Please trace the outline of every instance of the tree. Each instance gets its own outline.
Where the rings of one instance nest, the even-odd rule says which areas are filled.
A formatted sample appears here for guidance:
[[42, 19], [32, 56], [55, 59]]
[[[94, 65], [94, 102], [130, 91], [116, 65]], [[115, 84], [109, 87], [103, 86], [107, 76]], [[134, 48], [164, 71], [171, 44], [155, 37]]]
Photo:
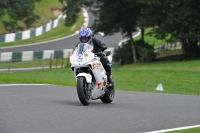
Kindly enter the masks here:
[[78, 14], [79, 11], [80, 13], [80, 7], [83, 3], [83, 1], [81, 0], [66, 0], [67, 6], [64, 7], [64, 11], [66, 11], [66, 15], [67, 15], [65, 23], [66, 26], [71, 26], [76, 22]]
[[87, 4], [91, 6], [92, 4], [93, 8], [92, 10], [96, 17], [98, 18], [97, 19], [96, 18], [92, 27], [94, 29], [94, 33], [95, 32], [103, 31], [106, 35], [110, 35], [117, 32], [121, 31], [123, 35], [129, 37], [131, 42], [134, 62], [137, 62], [137, 57], [136, 50], [133, 38], [132, 37], [133, 32], [137, 31], [137, 23], [140, 12], [141, 4], [136, 0], [116, 0], [118, 1], [110, 0], [94, 0], [92, 1], [88, 1], [88, 3]]
[[3, 0], [5, 1], [0, 1], [0, 17], [2, 17], [5, 13], [6, 6], [7, 2], [7, 0]]
[[143, 4], [146, 4], [147, 9], [146, 7], [142, 12], [142, 16], [140, 22], [141, 23], [147, 27], [154, 27], [154, 29], [153, 33], [159, 38], [163, 39], [170, 34], [171, 36], [170, 40], [176, 39], [180, 39], [182, 42], [182, 48], [183, 54], [191, 55], [192, 54], [200, 55], [200, 49], [199, 51], [198, 41], [200, 30], [199, 24], [200, 26], [200, 13], [199, 15], [200, 8], [199, 10], [200, 1], [192, 0], [184, 0], [180, 1], [174, 0], [155, 0], [157, 1], [142, 0]]
[[36, 2], [42, 1], [40, 0], [26, 0], [26, 2], [23, 1], [25, 0], [3, 0], [1, 1], [0, 2], [0, 17], [5, 16], [3, 15], [7, 14], [9, 18], [9, 20], [5, 21], [4, 19], [3, 23], [6, 29], [6, 30], [10, 31], [15, 32], [19, 30], [23, 30], [23, 29], [19, 24], [18, 22], [21, 22], [25, 24], [28, 29], [34, 21], [35, 22], [38, 18], [39, 20], [39, 14], [38, 16], [35, 12], [34, 14], [35, 2]]

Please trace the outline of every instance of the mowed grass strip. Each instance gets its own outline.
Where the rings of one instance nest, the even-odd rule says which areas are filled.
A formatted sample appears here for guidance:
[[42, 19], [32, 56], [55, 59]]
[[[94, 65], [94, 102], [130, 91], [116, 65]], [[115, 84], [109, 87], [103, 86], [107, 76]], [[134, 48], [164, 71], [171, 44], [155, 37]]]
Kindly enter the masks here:
[[14, 83], [19, 84], [23, 83], [28, 84], [47, 84], [62, 85], [71, 86], [75, 86], [75, 80], [73, 76], [73, 74], [69, 68], [61, 68], [57, 69], [51, 69], [45, 70], [47, 69], [35, 71], [24, 72], [6, 73], [0, 73], [0, 84], [9, 84]]
[[[152, 63], [140, 64], [128, 65], [117, 68], [113, 68], [112, 71], [114, 77], [116, 90], [136, 91], [145, 92], [143, 91], [150, 92], [166, 93], [175, 94], [199, 95], [200, 83], [200, 77], [199, 79], [200, 71], [200, 63], [197, 59], [197, 61], [172, 62], [168, 62], [162, 63], [164, 62]], [[67, 68], [42, 70], [31, 72], [9, 73], [0, 73], [0, 84], [13, 83], [31, 83], [52, 84], [70, 86], [75, 86], [76, 84], [73, 74], [70, 68], [68, 66]], [[164, 91], [156, 91], [156, 87], [161, 83], [162, 84]]]

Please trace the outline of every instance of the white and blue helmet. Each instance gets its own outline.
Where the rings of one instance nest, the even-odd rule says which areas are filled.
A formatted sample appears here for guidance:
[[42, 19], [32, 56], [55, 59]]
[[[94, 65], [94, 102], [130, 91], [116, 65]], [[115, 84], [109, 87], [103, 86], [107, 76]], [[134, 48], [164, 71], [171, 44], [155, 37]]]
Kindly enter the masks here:
[[90, 29], [91, 28], [82, 28], [80, 31], [78, 37], [79, 35], [80, 42], [82, 42], [82, 39], [87, 39], [87, 42], [83, 42], [85, 43], [89, 43], [91, 41], [93, 33], [92, 32]]

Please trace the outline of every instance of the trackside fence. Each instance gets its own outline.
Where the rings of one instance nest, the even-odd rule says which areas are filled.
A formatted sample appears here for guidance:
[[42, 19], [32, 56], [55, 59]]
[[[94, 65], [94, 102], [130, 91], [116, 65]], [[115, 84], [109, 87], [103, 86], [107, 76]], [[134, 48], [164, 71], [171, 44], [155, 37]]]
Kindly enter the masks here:
[[30, 51], [21, 52], [13, 53], [8, 52], [6, 53], [0, 53], [0, 72], [7, 72], [20, 70], [41, 69], [47, 69], [56, 68], [69, 67], [70, 65], [69, 58], [72, 53], [72, 49], [69, 49], [65, 50], [61, 50], [57, 51], [49, 50], [38, 52], [37, 50], [36, 52]]
[[154, 52], [157, 53], [158, 53], [169, 50], [174, 50], [181, 49], [181, 42], [179, 41], [173, 41], [171, 42], [167, 42], [160, 46], [156, 47], [155, 48]]
[[[70, 66], [69, 57], [72, 55], [73, 49], [65, 49], [61, 50], [53, 50], [35, 51], [31, 51], [13, 52], [8, 52], [0, 53], [0, 72], [6, 72], [27, 70], [34, 69], [32, 70], [41, 69], [48, 69], [57, 68], [68, 67]], [[114, 48], [109, 48], [111, 51], [111, 56], [113, 56], [114, 52]], [[117, 67], [117, 66], [113, 61], [113, 67]]]

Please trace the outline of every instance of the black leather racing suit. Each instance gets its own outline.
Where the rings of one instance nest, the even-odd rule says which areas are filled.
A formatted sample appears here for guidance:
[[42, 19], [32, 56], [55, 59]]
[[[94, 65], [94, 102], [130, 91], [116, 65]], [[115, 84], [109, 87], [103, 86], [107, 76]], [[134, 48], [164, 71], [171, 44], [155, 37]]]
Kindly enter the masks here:
[[[102, 52], [107, 49], [107, 47], [101, 40], [94, 37], [92, 38], [93, 48], [94, 46], [93, 51], [95, 53]], [[111, 71], [111, 68], [108, 64], [109, 61], [107, 56], [102, 56], [100, 60], [103, 65], [103, 66], [105, 69], [107, 73], [107, 75], [110, 75]]]
[[[93, 45], [93, 53], [103, 52], [103, 51], [107, 49], [107, 47], [101, 40], [94, 37], [92, 37], [92, 41], [91, 42]], [[108, 65], [108, 63], [109, 61], [107, 56], [102, 56], [100, 60], [103, 65], [104, 69], [105, 68], [108, 78], [110, 81], [110, 82], [114, 82], [113, 78], [109, 76], [111, 76], [111, 66]], [[77, 46], [80, 42], [76, 45]]]

